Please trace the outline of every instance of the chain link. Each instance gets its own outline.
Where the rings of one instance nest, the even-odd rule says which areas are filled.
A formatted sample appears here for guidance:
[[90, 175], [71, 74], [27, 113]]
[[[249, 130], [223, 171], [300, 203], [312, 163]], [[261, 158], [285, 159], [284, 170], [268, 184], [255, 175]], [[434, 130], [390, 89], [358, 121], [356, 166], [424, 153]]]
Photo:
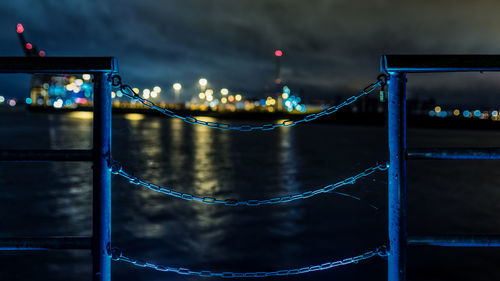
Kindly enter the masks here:
[[298, 268], [280, 270], [276, 271], [258, 272], [247, 272], [243, 273], [227, 272], [213, 272], [208, 270], [196, 271], [186, 268], [179, 268], [156, 264], [150, 262], [138, 260], [130, 257], [123, 254], [120, 248], [114, 247], [111, 251], [111, 258], [115, 261], [123, 261], [139, 267], [151, 268], [158, 271], [169, 272], [185, 275], [192, 275], [202, 277], [240, 278], [252, 278], [278, 276], [293, 275], [302, 274], [316, 271], [327, 270], [336, 267], [351, 264], [357, 264], [358, 262], [372, 258], [376, 256], [384, 257], [388, 255], [387, 252], [386, 246], [380, 246], [374, 250], [366, 252], [360, 255], [332, 262], [327, 262], [322, 264], [309, 266]]
[[151, 190], [174, 197], [189, 201], [195, 201], [207, 204], [221, 204], [229, 206], [255, 206], [290, 202], [296, 200], [309, 198], [319, 194], [331, 192], [345, 185], [353, 184], [360, 179], [368, 176], [377, 171], [384, 171], [388, 169], [388, 163], [380, 163], [367, 169], [360, 173], [336, 183], [327, 185], [322, 188], [303, 192], [298, 194], [261, 200], [248, 200], [242, 201], [231, 199], [227, 199], [221, 200], [214, 197], [203, 197], [187, 193], [183, 193], [167, 188], [147, 182], [123, 170], [123, 168], [118, 161], [113, 161], [110, 168], [112, 174], [119, 175], [128, 180], [130, 183], [143, 186]]
[[350, 97], [338, 105], [331, 106], [320, 112], [306, 115], [304, 118], [296, 120], [286, 120], [281, 123], [271, 124], [264, 124], [259, 126], [246, 124], [246, 125], [235, 126], [230, 124], [204, 121], [198, 119], [192, 116], [181, 116], [168, 109], [162, 108], [151, 101], [143, 98], [138, 94], [134, 92], [131, 86], [122, 83], [122, 78], [118, 75], [114, 75], [112, 78], [112, 87], [119, 88], [122, 94], [134, 100], [138, 101], [145, 106], [149, 108], [157, 111], [169, 117], [180, 119], [187, 123], [201, 125], [216, 129], [227, 130], [252, 131], [257, 130], [264, 131], [273, 130], [279, 127], [290, 127], [305, 122], [309, 122], [321, 117], [335, 113], [340, 109], [355, 102], [362, 97], [369, 94], [377, 88], [382, 87], [383, 88], [386, 82], [385, 75], [380, 74], [377, 78], [377, 82], [370, 84], [359, 94]]

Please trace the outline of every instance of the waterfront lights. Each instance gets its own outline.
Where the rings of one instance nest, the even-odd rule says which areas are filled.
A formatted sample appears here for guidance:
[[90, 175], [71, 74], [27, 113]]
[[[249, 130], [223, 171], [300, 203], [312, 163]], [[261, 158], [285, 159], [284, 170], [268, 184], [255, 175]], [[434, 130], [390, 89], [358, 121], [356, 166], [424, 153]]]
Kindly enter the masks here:
[[265, 102], [266, 105], [268, 106], [272, 106], [276, 104], [276, 100], [271, 97], [267, 97], [266, 101]]
[[224, 88], [220, 90], [220, 93], [224, 96], [228, 95], [229, 92], [227, 88]]
[[82, 76], [83, 80], [88, 81], [91, 79], [91, 75], [89, 74], [83, 74]]
[[211, 89], [207, 89], [205, 92], [206, 100], [210, 102], [214, 100], [213, 94], [213, 90]]
[[151, 93], [149, 89], [144, 89], [143, 92], [143, 98], [147, 99], [148, 97], [149, 99], [150, 93]]
[[239, 94], [238, 93], [235, 97], [235, 100], [239, 102], [240, 101], [242, 100], [242, 96]]
[[453, 111], [453, 115], [455, 116], [459, 116], [460, 114], [460, 110], [456, 109]]
[[132, 90], [135, 94], [139, 94], [140, 90], [137, 88], [133, 88]]
[[203, 87], [207, 86], [208, 82], [207, 79], [203, 78], [201, 78], [200, 80], [199, 78], [199, 82], [198, 80], [200, 86]]
[[[154, 92], [159, 93], [161, 92], [161, 88], [159, 86], [155, 86], [153, 89]], [[173, 85], [175, 86], [175, 84]], [[175, 87], [173, 88], [175, 89]]]
[[225, 97], [221, 98], [221, 102], [225, 104], [226, 102], [227, 104], [227, 99], [228, 98]]
[[440, 113], [441, 111], [441, 107], [440, 106], [436, 106], [434, 109], [434, 110], [436, 113]]
[[61, 108], [63, 105], [63, 101], [62, 99], [58, 99], [53, 103], [53, 107], [56, 108]]
[[276, 50], [274, 54], [275, 54], [276, 57], [280, 57], [284, 54], [283, 53], [281, 50]]
[[179, 83], [174, 83], [173, 86], [172, 86], [175, 91], [180, 91], [182, 89], [182, 85]]
[[198, 96], [199, 98], [203, 100], [204, 98], [205, 100], [205, 93], [201, 92], [200, 92]]

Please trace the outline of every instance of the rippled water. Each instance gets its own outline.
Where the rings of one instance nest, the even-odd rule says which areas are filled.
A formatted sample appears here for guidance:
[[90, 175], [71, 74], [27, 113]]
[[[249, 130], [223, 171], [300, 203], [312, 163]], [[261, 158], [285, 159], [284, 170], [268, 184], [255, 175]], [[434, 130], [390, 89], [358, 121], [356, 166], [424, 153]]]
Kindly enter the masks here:
[[[386, 176], [380, 172], [341, 190], [360, 199], [331, 194], [277, 206], [251, 207], [231, 207], [208, 205], [171, 198], [131, 184], [118, 177], [113, 177], [113, 243], [132, 256], [172, 266], [221, 271], [254, 271], [273, 270], [321, 263], [357, 255], [386, 243]], [[224, 198], [253, 199], [290, 194], [340, 181], [386, 158], [386, 131], [380, 127], [356, 127], [312, 124], [268, 132], [243, 132], [221, 131], [162, 118], [139, 115], [117, 115], [113, 120], [113, 157], [121, 162], [127, 170], [153, 183], [168, 186], [179, 191]], [[414, 235], [479, 233], [490, 234], [500, 233], [500, 189], [500, 170], [496, 161], [420, 161], [410, 163], [408, 172], [409, 220], [409, 233]], [[91, 235], [91, 166], [86, 163], [0, 163], [0, 236], [32, 236]], [[36, 148], [91, 148], [91, 121], [85, 113], [53, 114], [36, 114], [2, 111], [0, 115], [1, 149]], [[500, 279], [499, 251], [494, 249], [465, 249], [409, 248], [409, 280], [443, 280]], [[83, 251], [55, 251], [51, 252], [0, 252], [0, 280], [89, 280], [91, 268], [90, 253]], [[500, 133], [492, 131], [419, 130], [408, 131], [409, 146], [498, 146]], [[386, 280], [386, 262], [379, 257], [358, 264], [300, 276], [276, 278], [294, 280]], [[113, 280], [194, 280], [198, 278], [163, 273], [113, 262]]]

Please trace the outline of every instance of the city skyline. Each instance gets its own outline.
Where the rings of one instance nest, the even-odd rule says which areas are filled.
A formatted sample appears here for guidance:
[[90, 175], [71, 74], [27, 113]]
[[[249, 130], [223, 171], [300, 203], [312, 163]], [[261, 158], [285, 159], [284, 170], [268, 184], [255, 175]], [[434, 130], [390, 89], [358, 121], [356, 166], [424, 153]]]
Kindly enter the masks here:
[[[295, 91], [303, 90], [309, 98], [331, 99], [336, 95], [349, 96], [359, 91], [374, 80], [379, 71], [378, 60], [383, 53], [497, 53], [496, 24], [499, 20], [493, 12], [499, 4], [494, 1], [484, 1], [478, 4], [464, 1], [449, 1], [409, 3], [400, 3], [393, 1], [350, 2], [344, 1], [315, 1], [311, 3], [296, 1], [223, 1], [213, 4], [198, 0], [161, 3], [154, 1], [119, 1], [92, 2], [75, 0], [65, 4], [49, 1], [34, 3], [27, 1], [4, 2], [0, 4], [7, 13], [0, 21], [0, 34], [3, 43], [0, 50], [3, 56], [23, 56], [15, 32], [17, 22], [24, 24], [30, 39], [50, 56], [117, 56], [121, 74], [127, 82], [139, 88], [160, 85], [164, 89], [179, 81], [186, 90], [203, 76], [213, 83], [213, 89], [227, 88], [236, 92], [246, 92], [251, 96], [264, 97], [265, 87], [272, 90], [275, 71], [274, 52], [278, 49], [283, 50], [281, 75], [284, 82]], [[500, 105], [498, 77], [495, 73], [480, 74], [468, 73], [439, 75], [409, 76], [408, 95], [424, 97], [434, 96], [439, 103], [482, 107]], [[30, 86], [23, 86], [23, 78], [1, 76], [0, 83], [19, 97]], [[438, 24], [446, 27], [439, 30], [434, 29]]]

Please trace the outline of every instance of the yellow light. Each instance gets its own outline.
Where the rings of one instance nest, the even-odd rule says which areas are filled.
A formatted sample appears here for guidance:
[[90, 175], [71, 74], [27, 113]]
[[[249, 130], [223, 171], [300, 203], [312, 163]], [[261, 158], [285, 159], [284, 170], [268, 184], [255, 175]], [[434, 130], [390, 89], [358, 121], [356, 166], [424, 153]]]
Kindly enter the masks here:
[[224, 88], [222, 89], [220, 90], [222, 91], [220, 91], [223, 96], [228, 95], [229, 92], [228, 89]]
[[150, 94], [151, 93], [149, 89], [144, 89], [143, 92], [143, 96], [145, 99], [149, 98]]
[[242, 96], [239, 94], [238, 93], [235, 97], [236, 101], [241, 101], [242, 100]]
[[283, 99], [287, 99], [288, 98], [288, 94], [287, 93], [283, 93], [282, 96]]
[[207, 79], [203, 78], [199, 79], [199, 85], [203, 87], [207, 85], [208, 83]]
[[74, 85], [72, 84], [67, 84], [65, 88], [66, 88], [67, 91], [73, 91], [74, 87]]
[[459, 116], [460, 114], [460, 110], [456, 109], [453, 111], [453, 115], [455, 116]]
[[206, 95], [208, 96], [212, 96], [213, 94], [213, 90], [211, 89], [207, 89], [205, 92]]
[[116, 97], [116, 94], [113, 90], [111, 93], [111, 97], [114, 98]]
[[129, 113], [124, 115], [125, 119], [132, 121], [139, 121], [144, 119], [144, 115], [143, 114], [133, 113]]
[[83, 84], [83, 80], [81, 79], [76, 79], [74, 83], [78, 86], [81, 86]]
[[200, 92], [198, 96], [199, 96], [200, 99], [205, 99], [205, 94], [206, 93]]
[[86, 119], [84, 120], [92, 119], [93, 117], [93, 113], [88, 111], [74, 111], [69, 113], [69, 117], [79, 119]]
[[227, 99], [228, 98], [224, 97], [222, 98], [221, 99], [222, 104], [223, 103], [227, 103]]
[[91, 79], [91, 75], [89, 74], [83, 74], [82, 79], [83, 77], [83, 80], [87, 81]]
[[235, 98], [234, 97], [233, 95], [229, 95], [228, 97], [228, 101], [231, 102], [233, 102]]
[[441, 107], [440, 106], [436, 106], [434, 110], [436, 113], [440, 113], [441, 111]]
[[161, 92], [161, 88], [159, 86], [155, 86], [153, 89], [154, 92], [160, 93]]
[[138, 88], [134, 88], [132, 89], [135, 94], [139, 94], [140, 90]]
[[159, 94], [155, 91], [154, 91], [150, 93], [150, 95], [152, 98], [156, 98], [158, 95]]
[[209, 101], [209, 102], [213, 100], [213, 96], [209, 95], [206, 96], [207, 101]]
[[174, 83], [173, 85], [173, 89], [176, 91], [180, 91], [182, 89], [182, 85], [179, 83]]

